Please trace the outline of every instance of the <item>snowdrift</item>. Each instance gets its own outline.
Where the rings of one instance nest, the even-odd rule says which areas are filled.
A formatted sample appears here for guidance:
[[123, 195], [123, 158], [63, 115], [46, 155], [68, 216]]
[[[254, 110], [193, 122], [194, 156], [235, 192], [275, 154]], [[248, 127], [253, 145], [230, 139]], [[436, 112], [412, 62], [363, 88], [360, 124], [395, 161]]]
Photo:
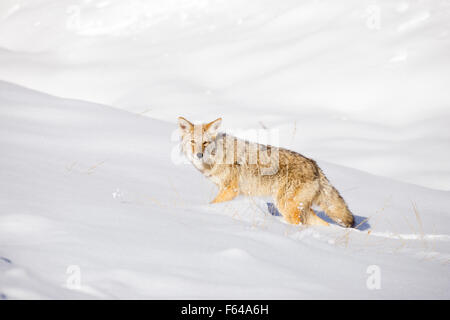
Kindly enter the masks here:
[[[368, 174], [357, 170], [318, 161], [332, 182], [340, 190], [357, 217], [358, 229], [292, 226], [269, 213], [267, 199], [244, 198], [218, 205], [208, 204], [216, 192], [215, 187], [190, 166], [173, 162], [177, 149], [176, 125], [100, 104], [54, 97], [5, 82], [0, 82], [0, 295], [2, 299], [120, 298], [228, 299], [327, 298], [450, 298], [448, 265], [450, 245], [448, 208], [450, 204], [449, 192], [437, 191]], [[381, 272], [381, 290], [368, 290], [368, 267], [376, 265]], [[75, 288], [69, 284], [75, 269], [80, 281]]]
[[88, 0], [2, 0], [0, 4], [0, 79], [57, 96], [105, 104], [175, 124], [176, 116], [183, 115], [190, 119], [209, 120], [222, 116], [229, 127], [246, 128], [266, 127], [279, 129], [284, 135], [284, 143], [294, 140], [302, 143], [301, 151], [309, 156], [356, 169], [440, 190], [450, 190], [450, 145], [448, 83], [450, 83], [449, 34], [450, 6], [446, 1], [381, 0], [377, 1], [344, 0], [303, 1], [235, 0]]

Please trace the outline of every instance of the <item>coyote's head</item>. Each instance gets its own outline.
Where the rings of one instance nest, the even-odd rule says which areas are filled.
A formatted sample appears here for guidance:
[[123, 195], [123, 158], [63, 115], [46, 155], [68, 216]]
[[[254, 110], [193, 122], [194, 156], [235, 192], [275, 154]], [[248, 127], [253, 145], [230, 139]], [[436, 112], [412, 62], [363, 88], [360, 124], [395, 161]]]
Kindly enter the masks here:
[[212, 158], [215, 152], [215, 141], [222, 119], [220, 118], [208, 123], [195, 125], [182, 117], [178, 117], [178, 122], [181, 133], [181, 144], [182, 150], [189, 159], [198, 169], [202, 169], [213, 161]]

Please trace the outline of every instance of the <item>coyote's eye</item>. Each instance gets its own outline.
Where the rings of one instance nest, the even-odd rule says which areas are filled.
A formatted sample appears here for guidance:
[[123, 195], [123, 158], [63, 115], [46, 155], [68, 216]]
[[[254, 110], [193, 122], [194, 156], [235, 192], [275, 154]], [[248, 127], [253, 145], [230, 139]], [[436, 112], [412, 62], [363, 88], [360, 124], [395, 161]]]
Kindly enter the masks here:
[[206, 144], [207, 146], [209, 142], [205, 141], [204, 143], [203, 141], [203, 145], [205, 148]]

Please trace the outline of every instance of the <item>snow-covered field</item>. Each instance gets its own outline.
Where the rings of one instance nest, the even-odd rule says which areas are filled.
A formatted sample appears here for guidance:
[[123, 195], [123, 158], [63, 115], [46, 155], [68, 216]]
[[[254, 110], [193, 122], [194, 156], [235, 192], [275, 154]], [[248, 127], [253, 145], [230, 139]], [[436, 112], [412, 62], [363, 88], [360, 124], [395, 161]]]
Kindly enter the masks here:
[[[450, 129], [450, 57], [450, 3], [446, 1], [300, 1], [174, 0], [170, 1], [68, 0], [1, 0], [0, 13], [0, 298], [163, 298], [340, 298], [450, 298]], [[339, 189], [357, 218], [358, 229], [293, 226], [270, 214], [266, 199], [240, 197], [226, 204], [208, 205], [218, 190], [190, 165], [178, 163], [176, 117], [180, 115], [198, 121], [224, 117], [224, 130], [265, 129], [278, 133], [278, 143], [317, 160], [334, 185]]]

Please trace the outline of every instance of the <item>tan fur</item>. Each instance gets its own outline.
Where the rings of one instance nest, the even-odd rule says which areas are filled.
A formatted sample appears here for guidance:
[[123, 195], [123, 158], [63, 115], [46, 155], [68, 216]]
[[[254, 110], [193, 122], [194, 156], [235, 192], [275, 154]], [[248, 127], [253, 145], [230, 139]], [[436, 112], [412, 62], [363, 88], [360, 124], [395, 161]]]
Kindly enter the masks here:
[[219, 193], [212, 203], [217, 203], [232, 200], [239, 194], [253, 196], [272, 196], [279, 211], [287, 222], [292, 224], [323, 225], [329, 224], [317, 216], [310, 206], [314, 204], [319, 205], [332, 220], [346, 227], [351, 227], [354, 223], [354, 219], [344, 200], [336, 189], [330, 183], [316, 163], [316, 162], [290, 150], [248, 142], [222, 133], [217, 133], [221, 118], [207, 124], [195, 125], [184, 118], [179, 117], [179, 124], [181, 131], [182, 150], [195, 166], [199, 170], [219, 187]]

